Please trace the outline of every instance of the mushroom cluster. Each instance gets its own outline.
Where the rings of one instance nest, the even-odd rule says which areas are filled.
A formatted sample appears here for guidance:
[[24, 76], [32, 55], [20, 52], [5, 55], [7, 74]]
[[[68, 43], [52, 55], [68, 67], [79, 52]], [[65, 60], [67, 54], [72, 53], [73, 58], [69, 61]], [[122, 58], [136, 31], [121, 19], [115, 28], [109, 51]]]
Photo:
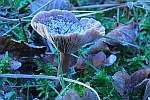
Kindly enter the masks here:
[[57, 75], [60, 75], [60, 67], [62, 67], [63, 74], [64, 73], [68, 71], [69, 55], [75, 52], [80, 48], [87, 43], [91, 42], [102, 37], [105, 33], [105, 29], [101, 24], [101, 23], [91, 18], [81, 18], [79, 21], [75, 16], [75, 14], [70, 12], [66, 10], [62, 10], [54, 9], [55, 10], [39, 12], [35, 15], [31, 21], [31, 25], [33, 28], [35, 30], [42, 36], [50, 41], [55, 47], [57, 49], [60, 51], [60, 65], [58, 66], [58, 70]]

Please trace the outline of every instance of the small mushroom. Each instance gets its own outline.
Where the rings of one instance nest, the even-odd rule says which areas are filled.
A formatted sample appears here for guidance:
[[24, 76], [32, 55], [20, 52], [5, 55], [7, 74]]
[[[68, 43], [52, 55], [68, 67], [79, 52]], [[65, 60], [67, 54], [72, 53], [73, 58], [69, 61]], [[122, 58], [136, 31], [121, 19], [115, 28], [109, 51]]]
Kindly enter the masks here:
[[42, 36], [49, 40], [55, 47], [57, 49], [60, 51], [60, 65], [58, 66], [58, 70], [57, 75], [61, 74], [60, 73], [59, 68], [60, 70], [60, 66], [62, 66], [62, 69], [63, 73], [64, 73], [68, 71], [69, 55], [75, 52], [85, 44], [93, 41], [102, 37], [105, 33], [105, 29], [101, 24], [101, 23], [91, 18], [81, 18], [81, 20], [78, 20], [73, 13], [72, 13], [68, 11], [64, 10], [53, 9], [55, 10], [39, 12], [35, 15], [31, 21], [31, 25], [33, 28], [35, 30]]

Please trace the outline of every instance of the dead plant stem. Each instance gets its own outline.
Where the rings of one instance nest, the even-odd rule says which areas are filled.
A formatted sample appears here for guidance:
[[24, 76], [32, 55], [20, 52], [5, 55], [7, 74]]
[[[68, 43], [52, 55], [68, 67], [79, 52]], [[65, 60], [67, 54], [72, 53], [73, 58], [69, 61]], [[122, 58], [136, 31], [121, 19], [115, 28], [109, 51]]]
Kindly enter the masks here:
[[24, 37], [25, 42], [29, 43], [28, 42], [28, 41], [26, 33], [24, 29], [24, 27], [19, 14], [19, 10], [18, 12], [18, 16], [19, 20], [22, 30]]
[[4, 21], [8, 21], [17, 22], [20, 20], [18, 19], [13, 19], [5, 18], [0, 16], [0, 20]]
[[[141, 46], [140, 35], [140, 29], [138, 20], [138, 16], [137, 16], [134, 6], [133, 8], [133, 12], [135, 17], [136, 23], [138, 29], [137, 33], [138, 31], [138, 45]], [[139, 55], [140, 53], [140, 49], [138, 49]]]
[[94, 8], [98, 8], [105, 7], [103, 8], [107, 7], [118, 6], [123, 4], [102, 4], [100, 5], [92, 5], [86, 6], [74, 7], [74, 9], [87, 9]]

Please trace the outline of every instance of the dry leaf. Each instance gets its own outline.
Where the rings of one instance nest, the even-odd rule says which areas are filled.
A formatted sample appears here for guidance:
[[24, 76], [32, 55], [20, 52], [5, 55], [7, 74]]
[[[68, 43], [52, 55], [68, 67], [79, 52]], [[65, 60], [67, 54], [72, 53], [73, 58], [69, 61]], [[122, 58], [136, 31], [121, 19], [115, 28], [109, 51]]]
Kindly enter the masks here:
[[8, 52], [11, 56], [15, 56], [16, 58], [24, 56], [22, 57], [31, 57], [35, 55], [39, 55], [40, 54], [45, 53], [45, 52], [47, 48], [44, 46], [36, 46], [29, 44], [22, 42], [24, 41], [18, 42], [16, 41], [11, 39], [9, 36], [5, 35], [4, 36], [0, 36], [0, 54], [4, 54], [7, 50]]
[[[45, 63], [50, 63], [54, 65], [54, 66], [58, 66], [58, 62], [56, 62], [54, 61], [55, 57], [58, 57], [54, 54], [50, 54], [44, 57], [42, 57], [42, 59], [44, 62]], [[71, 67], [74, 66], [77, 62], [75, 57], [71, 55], [70, 55], [69, 59], [70, 57], [69, 61], [69, 65], [67, 66]]]
[[[10, 69], [11, 70], [15, 70], [21, 67], [22, 64], [18, 61], [13, 59], [14, 58], [8, 57], [8, 61], [7, 65]], [[0, 59], [4, 59], [5, 55], [6, 54], [1, 54], [0, 57]]]
[[57, 100], [82, 100], [80, 96], [77, 94], [75, 90], [67, 90], [64, 96], [62, 96]]
[[91, 47], [93, 48], [89, 48], [91, 49], [87, 51], [87, 54], [96, 54], [100, 51], [109, 52], [110, 53], [111, 52], [109, 48], [106, 43], [103, 42], [101, 38], [97, 43], [96, 41], [96, 44]]
[[[84, 92], [83, 91], [82, 100], [99, 100], [96, 94], [93, 92], [88, 88], [86, 88]], [[86, 85], [90, 86], [90, 83], [88, 82], [86, 82]]]
[[123, 100], [129, 100], [129, 94], [132, 90], [134, 92], [131, 92], [135, 95], [137, 95], [143, 86], [146, 82], [146, 87], [145, 92], [143, 98], [143, 100], [147, 100], [150, 96], [150, 78], [149, 80], [150, 76], [150, 67], [147, 68], [143, 69], [142, 69], [135, 72], [129, 76], [127, 72], [125, 71], [119, 71], [114, 74], [115, 75], [111, 77], [114, 79], [113, 86], [114, 86], [116, 91], [125, 99]]
[[[113, 46], [115, 47], [119, 45], [129, 45], [123, 42], [126, 42], [134, 44], [133, 43], [135, 42], [136, 38], [136, 34], [134, 28], [134, 24], [131, 20], [130, 22], [128, 22], [125, 24], [121, 24], [116, 28], [107, 34], [106, 33], [106, 37], [113, 38], [111, 39], [103, 38], [101, 39], [94, 45], [93, 46], [89, 51], [86, 52], [89, 54], [95, 54], [102, 50], [103, 51], [108, 53], [112, 53], [114, 54], [118, 53], [118, 51], [114, 51], [112, 47]], [[116, 40], [111, 40], [114, 39]], [[122, 42], [120, 42], [121, 40]]]
[[93, 65], [96, 67], [99, 67], [103, 65], [106, 59], [106, 54], [105, 56], [104, 52], [100, 52], [98, 53], [94, 56], [92, 58]]
[[112, 77], [114, 80], [115, 81], [111, 84], [115, 87], [115, 89], [119, 94], [120, 92], [120, 94], [122, 97], [123, 98], [126, 100], [129, 100], [129, 94], [132, 90], [131, 85], [131, 78], [127, 72], [123, 70], [124, 71], [119, 71], [115, 73]]
[[79, 58], [77, 62], [74, 67], [77, 69], [86, 69], [86, 65], [85, 61], [89, 62], [89, 64], [92, 60], [93, 55], [92, 57], [92, 55], [87, 55], [84, 62], [84, 58], [81, 56], [79, 56]]
[[50, 54], [44, 57], [42, 57], [42, 59], [44, 62], [45, 63], [51, 62], [50, 63], [54, 62], [55, 54]]
[[[122, 42], [134, 43], [136, 39], [136, 34], [134, 28], [134, 22], [130, 21], [131, 22], [128, 22], [125, 24], [120, 25], [116, 28], [107, 34], [106, 36], [110, 38], [117, 39], [115, 40], [108, 39], [106, 38], [102, 40], [110, 45], [116, 46], [119, 45], [126, 45], [128, 44]], [[118, 40], [122, 41], [124, 42], [115, 41]]]
[[8, 59], [8, 66], [11, 70], [15, 70], [21, 67], [22, 64], [18, 61], [12, 59]]
[[70, 57], [69, 61], [69, 65], [67, 66], [71, 67], [75, 65], [77, 63], [76, 58], [77, 57], [72, 56], [71, 54], [70, 56], [69, 59]]
[[139, 92], [139, 90], [140, 92], [142, 87], [143, 89], [143, 84], [144, 86], [146, 82], [146, 87], [145, 92], [143, 98], [143, 100], [147, 100], [148, 98], [149, 96], [150, 98], [150, 78], [149, 80], [150, 76], [150, 67], [143, 69], [137, 71], [130, 75], [131, 77], [131, 84], [133, 88], [134, 86], [134, 90], [133, 93], [137, 95]]
[[117, 57], [114, 55], [112, 54], [105, 60], [104, 65], [106, 66], [110, 66], [116, 61]]
[[[52, 0], [52, 2], [50, 3], [42, 9], [39, 11], [49, 11], [53, 9], [69, 10], [70, 8], [70, 4], [69, 0]], [[34, 12], [41, 7], [50, 1], [51, 0], [35, 0], [32, 2], [30, 2], [31, 6], [30, 7], [31, 11]]]
[[[101, 67], [103, 65], [109, 66], [113, 64], [116, 60], [116, 56], [112, 54], [113, 55], [110, 55], [106, 60], [106, 56], [104, 52], [99, 52], [96, 54], [91, 54], [90, 56], [90, 54], [86, 56], [85, 57], [84, 59], [81, 55], [79, 58], [77, 62], [74, 67], [77, 69], [86, 69], [86, 63], [84, 62], [86, 61], [90, 63], [94, 63], [92, 64], [96, 67]], [[83, 60], [85, 59], [85, 61]]]
[[79, 56], [79, 58], [77, 62], [74, 67], [77, 69], [86, 69], [86, 66], [84, 65], [86, 65], [84, 61], [82, 56]]
[[130, 75], [131, 76], [131, 80], [132, 86], [135, 86], [142, 82], [145, 78], [150, 78], [150, 67], [143, 69], [137, 71]]
[[145, 94], [144, 92], [143, 100], [149, 100], [150, 98], [150, 80], [149, 80], [146, 85]]
[[46, 63], [50, 63], [54, 65], [52, 66], [58, 66], [58, 62], [56, 62], [54, 61], [55, 55], [56, 54], [50, 54], [44, 57], [42, 57], [43, 62]]

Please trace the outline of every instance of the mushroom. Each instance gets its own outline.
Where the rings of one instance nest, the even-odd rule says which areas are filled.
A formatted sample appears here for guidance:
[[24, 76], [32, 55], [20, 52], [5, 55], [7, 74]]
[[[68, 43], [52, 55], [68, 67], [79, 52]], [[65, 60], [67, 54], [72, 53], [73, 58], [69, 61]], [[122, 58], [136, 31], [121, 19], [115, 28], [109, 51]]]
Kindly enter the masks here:
[[58, 70], [57, 75], [60, 75], [60, 67], [62, 67], [63, 74], [64, 73], [68, 71], [69, 55], [70, 55], [75, 52], [85, 44], [93, 41], [102, 37], [105, 33], [105, 29], [101, 24], [101, 23], [91, 18], [81, 18], [81, 20], [79, 20], [74, 16], [76, 15], [66, 10], [62, 10], [54, 9], [50, 11], [43, 11], [36, 14], [31, 21], [31, 25], [33, 28], [35, 30], [42, 36], [50, 41], [54, 46], [60, 53], [60, 65], [58, 66]]

